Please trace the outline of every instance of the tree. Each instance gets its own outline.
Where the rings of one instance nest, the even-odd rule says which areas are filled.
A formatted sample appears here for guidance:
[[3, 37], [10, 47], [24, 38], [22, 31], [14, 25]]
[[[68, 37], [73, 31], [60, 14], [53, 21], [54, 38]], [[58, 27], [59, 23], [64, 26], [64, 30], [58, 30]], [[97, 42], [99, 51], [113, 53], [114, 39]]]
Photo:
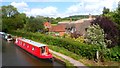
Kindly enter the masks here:
[[[94, 24], [90, 26], [89, 26], [87, 30], [86, 40], [87, 38], [86, 42], [89, 44], [90, 44], [94, 45], [98, 47], [98, 49], [96, 53], [96, 57], [99, 61], [99, 59], [103, 60], [104, 56], [105, 53], [106, 55], [106, 51], [107, 43], [104, 41], [106, 41], [110, 43], [111, 43], [111, 40], [106, 40], [105, 37], [104, 31], [97, 23], [96, 25]], [[99, 56], [99, 54], [100, 54], [100, 55]]]
[[2, 14], [1, 12], [2, 16], [2, 31], [7, 32], [12, 31], [10, 30], [15, 30], [23, 28], [23, 27], [26, 22], [26, 14], [22, 13], [19, 13], [16, 8], [10, 5], [6, 6], [2, 6]]
[[[110, 19], [114, 22], [115, 22], [116, 26], [118, 27], [115, 29], [119, 31], [119, 38], [118, 36], [116, 37], [120, 40], [120, 1], [118, 2], [118, 6], [115, 11], [110, 12], [104, 15]], [[118, 43], [118, 45], [120, 45], [120, 41]], [[114, 33], [116, 34], [115, 31]]]
[[112, 22], [111, 20], [106, 17], [98, 17], [91, 23], [94, 24], [98, 24], [104, 31], [106, 35], [105, 37], [107, 40], [111, 40], [112, 42], [112, 43], [107, 45], [107, 47], [109, 47], [110, 48], [118, 45], [119, 39], [118, 40], [119, 36], [119, 31], [117, 26], [116, 23]]
[[106, 47], [105, 38], [104, 39], [105, 36], [104, 31], [98, 24], [96, 25], [92, 24], [94, 25], [89, 26], [87, 30], [87, 31], [86, 35], [87, 33], [86, 37], [87, 41], [85, 41], [89, 44], [97, 45], [103, 47], [103, 46]]
[[17, 14], [19, 15], [15, 15], [14, 22], [14, 26], [17, 30], [18, 28], [21, 29], [24, 27], [24, 23], [25, 25], [27, 21], [26, 20], [27, 16], [26, 18], [26, 14], [22, 13]]
[[118, 3], [118, 6], [115, 11], [110, 12], [106, 14], [103, 15], [109, 18], [118, 25], [119, 28], [120, 26], [120, 0]]
[[109, 13], [109, 8], [104, 7], [102, 13], [103, 11], [103, 16], [108, 13]]
[[31, 16], [28, 20], [28, 22], [26, 24], [25, 28], [27, 31], [36, 32], [39, 30], [43, 30], [44, 26], [43, 25], [43, 20], [37, 17], [37, 18]]
[[9, 5], [7, 6], [2, 6], [2, 17], [11, 17], [19, 13], [17, 10], [17, 8], [13, 7], [15, 6]]
[[118, 3], [118, 9], [120, 12], [120, 0]]

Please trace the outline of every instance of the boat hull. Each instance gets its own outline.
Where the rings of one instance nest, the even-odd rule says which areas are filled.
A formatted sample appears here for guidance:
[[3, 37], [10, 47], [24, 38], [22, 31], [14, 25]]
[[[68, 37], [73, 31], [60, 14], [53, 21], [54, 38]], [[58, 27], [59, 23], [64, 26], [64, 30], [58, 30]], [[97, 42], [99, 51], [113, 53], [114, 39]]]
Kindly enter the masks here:
[[[53, 58], [52, 54], [48, 51], [46, 55], [42, 55], [40, 47], [35, 46], [28, 43], [20, 40], [18, 39], [17, 38], [17, 43], [15, 40], [15, 44], [21, 48], [25, 50], [31, 54], [37, 57], [38, 58], [45, 59], [49, 59]], [[34, 50], [32, 49], [34, 46]], [[47, 45], [46, 47], [48, 48]], [[21, 42], [22, 42], [22, 43], [21, 44]]]

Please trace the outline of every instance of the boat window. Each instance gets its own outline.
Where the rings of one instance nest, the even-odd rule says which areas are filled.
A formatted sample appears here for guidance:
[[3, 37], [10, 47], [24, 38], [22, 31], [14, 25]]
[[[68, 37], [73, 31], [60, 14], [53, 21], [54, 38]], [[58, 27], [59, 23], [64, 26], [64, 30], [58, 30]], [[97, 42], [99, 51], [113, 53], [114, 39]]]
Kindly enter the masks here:
[[26, 47], [29, 48], [29, 45]]
[[32, 49], [33, 50], [35, 50], [34, 46]]
[[24, 46], [26, 46], [25, 42], [23, 45]]
[[22, 45], [22, 42], [19, 43]]
[[8, 38], [12, 38], [11, 35], [8, 35]]
[[18, 40], [16, 38], [16, 43], [18, 43]]
[[41, 47], [41, 52], [44, 53], [45, 51], [45, 46]]

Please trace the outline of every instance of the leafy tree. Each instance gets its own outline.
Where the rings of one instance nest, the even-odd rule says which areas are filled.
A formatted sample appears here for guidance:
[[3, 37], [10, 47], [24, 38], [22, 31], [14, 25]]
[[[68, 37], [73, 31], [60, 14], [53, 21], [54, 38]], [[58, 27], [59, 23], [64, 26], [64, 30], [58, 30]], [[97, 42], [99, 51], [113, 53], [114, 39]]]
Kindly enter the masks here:
[[89, 26], [87, 30], [87, 31], [86, 35], [87, 33], [86, 38], [87, 40], [86, 41], [87, 43], [97, 45], [102, 47], [102, 46], [106, 47], [105, 39], [104, 36], [105, 38], [104, 31], [105, 30], [101, 29], [102, 28], [98, 25], [94, 25], [94, 24], [90, 26]]
[[108, 48], [113, 47], [117, 45], [118, 45], [119, 39], [119, 31], [117, 27], [116, 23], [113, 22], [106, 17], [97, 17], [96, 20], [93, 21], [92, 24], [98, 24], [104, 31], [106, 35], [105, 37], [107, 40], [111, 40], [112, 42], [110, 45], [109, 43], [107, 47], [110, 47]]
[[43, 25], [43, 20], [39, 18], [36, 18], [31, 16], [28, 20], [28, 22], [26, 24], [25, 29], [28, 31], [35, 32], [39, 30], [43, 30], [44, 26]]
[[120, 12], [120, 0], [118, 3], [118, 9]]
[[17, 10], [17, 8], [13, 7], [15, 6], [9, 5], [7, 6], [2, 6], [2, 17], [11, 17], [19, 13]]
[[[98, 49], [96, 53], [97, 54], [97, 58], [99, 61], [99, 59], [103, 60], [104, 56], [105, 55], [107, 50], [106, 51], [107, 43], [105, 41], [109, 42], [110, 44], [111, 42], [111, 40], [106, 40], [105, 37], [104, 31], [98, 24], [94, 25], [94, 24], [90, 26], [89, 26], [87, 30], [86, 41], [89, 45], [90, 44], [98, 46]], [[100, 54], [100, 55], [99, 56], [99, 54]]]
[[10, 5], [6, 6], [2, 6], [2, 14], [1, 12], [2, 16], [2, 31], [7, 32], [13, 30], [17, 30], [19, 27], [19, 29], [23, 28], [23, 27], [26, 22], [26, 14], [22, 13], [19, 13], [16, 8]]
[[103, 10], [103, 16], [108, 13], [109, 13], [109, 8], [104, 7]]
[[18, 28], [21, 29], [24, 27], [24, 23], [25, 25], [27, 21], [26, 18], [26, 14], [22, 13], [21, 13], [17, 15], [16, 15], [14, 19], [14, 25], [17, 30]]
[[120, 28], [120, 0], [118, 3], [118, 6], [115, 11], [110, 12], [104, 15], [107, 17], [110, 18], [113, 22], [117, 23]]
[[[115, 28], [117, 26], [116, 30], [118, 30], [119, 34], [119, 36], [117, 36], [118, 40], [119, 40], [120, 40], [120, 2], [119, 0], [118, 5], [118, 6], [115, 11], [110, 12], [104, 15], [113, 21], [113, 23], [114, 21], [116, 25]], [[118, 45], [120, 45], [120, 41], [118, 43]], [[116, 34], [116, 33], [115, 32], [115, 34]], [[113, 36], [113, 35], [112, 34], [112, 36]], [[115, 39], [115, 41], [116, 41], [116, 40]]]

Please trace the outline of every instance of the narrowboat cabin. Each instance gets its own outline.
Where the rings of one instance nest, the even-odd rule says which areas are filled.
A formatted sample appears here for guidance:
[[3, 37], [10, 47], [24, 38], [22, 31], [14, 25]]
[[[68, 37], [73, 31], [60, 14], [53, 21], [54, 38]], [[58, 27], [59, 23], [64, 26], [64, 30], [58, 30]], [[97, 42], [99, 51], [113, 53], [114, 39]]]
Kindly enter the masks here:
[[53, 57], [51, 53], [50, 54], [49, 50], [48, 46], [47, 46], [44, 44], [39, 43], [28, 39], [22, 38], [16, 38], [15, 44], [28, 52], [33, 55], [39, 58], [44, 59], [52, 59]]
[[9, 34], [5, 34], [5, 39], [8, 41], [12, 41], [13, 39], [11, 35]]

